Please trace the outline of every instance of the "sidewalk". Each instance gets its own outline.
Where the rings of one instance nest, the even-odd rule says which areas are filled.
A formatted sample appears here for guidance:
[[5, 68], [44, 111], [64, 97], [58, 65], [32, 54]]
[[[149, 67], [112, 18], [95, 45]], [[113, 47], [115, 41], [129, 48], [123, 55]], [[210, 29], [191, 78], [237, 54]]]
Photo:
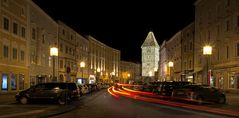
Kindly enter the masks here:
[[231, 109], [238, 110], [239, 112], [239, 94], [235, 93], [226, 93], [226, 100], [227, 98], [226, 104], [228, 104], [228, 106], [227, 107]]
[[15, 96], [17, 92], [7, 92], [9, 93], [5, 92], [0, 92], [0, 105], [5, 105], [9, 104], [16, 103]]

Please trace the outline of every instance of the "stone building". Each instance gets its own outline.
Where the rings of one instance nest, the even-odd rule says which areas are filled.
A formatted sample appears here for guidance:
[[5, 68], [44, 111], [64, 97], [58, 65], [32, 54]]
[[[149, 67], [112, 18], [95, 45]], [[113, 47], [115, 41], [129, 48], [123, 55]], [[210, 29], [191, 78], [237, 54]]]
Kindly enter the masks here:
[[0, 92], [5, 92], [21, 90], [26, 88], [29, 87], [29, 70], [28, 65], [29, 67], [28, 58], [29, 49], [28, 46], [28, 38], [29, 30], [28, 26], [29, 18], [28, 11], [29, 13], [29, 7], [27, 4], [27, 0], [20, 0], [22, 1], [14, 0], [0, 0], [0, 52], [1, 50], [0, 57]]
[[194, 22], [190, 24], [189, 25], [182, 29], [181, 34], [182, 37], [181, 42], [181, 47], [182, 47], [181, 52], [182, 64], [181, 62], [182, 74], [182, 80], [185, 81], [195, 82], [194, 77], [194, 46], [194, 33], [195, 31]]
[[[79, 84], [84, 84], [88, 82], [89, 73], [88, 72], [90, 65], [89, 60], [88, 62], [89, 52], [89, 42], [87, 38], [82, 35], [81, 35], [78, 33], [76, 33], [76, 55], [75, 55], [76, 57], [77, 69], [76, 82]], [[84, 65], [81, 65], [82, 64]]]
[[[29, 55], [27, 55], [30, 60], [29, 61], [30, 86], [37, 84], [38, 83], [43, 83], [47, 82], [56, 81], [57, 80], [53, 80], [53, 74], [52, 76], [53, 70], [53, 59], [50, 55], [50, 48], [53, 46], [58, 46], [58, 24], [50, 17], [40, 8], [34, 3], [30, 1], [29, 2], [29, 14], [30, 18], [29, 25], [30, 32], [29, 45]], [[57, 61], [55, 61], [56, 69], [56, 73], [57, 71]], [[57, 72], [56, 75], [58, 75]]]
[[[239, 0], [197, 0], [195, 3], [195, 50], [194, 67], [196, 74], [196, 79], [201, 80], [202, 84], [207, 84], [218, 87], [222, 89], [225, 89], [233, 91], [238, 91], [239, 85], [239, 75], [238, 77], [239, 69], [239, 32], [238, 34], [239, 28]], [[207, 57], [202, 53], [202, 47], [206, 45], [212, 46], [212, 54]], [[205, 68], [209, 68], [207, 72]]]
[[[167, 64], [168, 70], [167, 68], [168, 72], [168, 78], [170, 78], [166, 80], [177, 81], [182, 81], [182, 73], [183, 75], [181, 68], [181, 31], [178, 31], [177, 33], [166, 42], [166, 51], [168, 63], [167, 62], [168, 66]], [[169, 62], [173, 63], [173, 65], [171, 67], [169, 66]]]
[[158, 77], [158, 81], [168, 81], [170, 80], [168, 76], [169, 76], [168, 67], [167, 51], [166, 46], [166, 40], [164, 40], [161, 45], [160, 47], [160, 51], [159, 55], [160, 53], [159, 66]]
[[[145, 79], [149, 78], [150, 79], [155, 76], [155, 71], [159, 70], [158, 69], [159, 57], [159, 48], [160, 48], [154, 35], [152, 31], [150, 31], [147, 36], [144, 42], [141, 47], [142, 53], [142, 75]], [[151, 81], [155, 81], [153, 80], [148, 80]], [[148, 81], [147, 79], [146, 81]]]
[[120, 77], [119, 75], [120, 79], [119, 82], [122, 83], [128, 83], [126, 84], [132, 83], [138, 81], [139, 81], [139, 69], [140, 69], [139, 67], [140, 65], [136, 63], [127, 61], [120, 61]]
[[89, 59], [90, 63], [89, 76], [89, 83], [102, 82], [113, 82], [117, 80], [118, 81], [120, 61], [120, 51], [116, 49], [110, 47], [97, 40], [93, 37], [92, 36], [88, 36], [87, 38], [89, 41]]

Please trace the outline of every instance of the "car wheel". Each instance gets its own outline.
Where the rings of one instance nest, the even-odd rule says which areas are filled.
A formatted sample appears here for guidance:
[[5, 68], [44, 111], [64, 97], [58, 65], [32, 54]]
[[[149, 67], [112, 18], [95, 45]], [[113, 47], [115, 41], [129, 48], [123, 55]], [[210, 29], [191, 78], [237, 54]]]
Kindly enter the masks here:
[[58, 99], [58, 103], [61, 105], [65, 105], [67, 102], [67, 97], [66, 97], [62, 95], [62, 97], [61, 95]]
[[198, 104], [202, 104], [203, 102], [203, 97], [201, 96], [197, 96], [196, 99], [198, 103]]
[[220, 104], [225, 104], [226, 103], [226, 99], [225, 96], [221, 96], [219, 97], [217, 102]]
[[19, 101], [20, 101], [21, 104], [27, 104], [28, 102], [28, 98], [24, 96], [25, 97], [21, 97]]

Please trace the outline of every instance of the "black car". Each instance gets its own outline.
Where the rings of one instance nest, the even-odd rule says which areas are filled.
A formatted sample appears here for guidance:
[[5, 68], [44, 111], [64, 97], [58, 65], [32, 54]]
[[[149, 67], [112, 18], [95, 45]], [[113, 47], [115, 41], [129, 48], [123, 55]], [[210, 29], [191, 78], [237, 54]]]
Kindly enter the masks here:
[[18, 92], [15, 97], [17, 101], [23, 104], [27, 104], [29, 101], [36, 100], [52, 100], [56, 101], [60, 104], [65, 104], [69, 101], [78, 96], [79, 92], [78, 86], [74, 83], [42, 83], [31, 87], [28, 89]]
[[202, 104], [204, 102], [215, 102], [221, 104], [225, 104], [226, 102], [226, 96], [221, 90], [214, 87], [211, 87], [207, 85], [189, 85], [185, 86], [183, 88], [177, 89], [174, 90], [172, 96], [178, 98], [182, 98], [186, 99], [195, 100], [199, 103]]
[[166, 81], [162, 82], [159, 82], [154, 85], [154, 89], [153, 92], [158, 94], [167, 96], [171, 96], [174, 89], [182, 88], [183, 86], [192, 84], [192, 83], [184, 81]]

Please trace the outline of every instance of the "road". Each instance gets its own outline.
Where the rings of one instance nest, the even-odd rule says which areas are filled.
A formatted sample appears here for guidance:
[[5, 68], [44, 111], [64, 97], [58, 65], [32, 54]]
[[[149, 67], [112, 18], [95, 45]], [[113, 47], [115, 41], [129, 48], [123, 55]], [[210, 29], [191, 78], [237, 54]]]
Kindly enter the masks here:
[[52, 118], [65, 118], [69, 117], [74, 118], [124, 118], [160, 118], [158, 117], [165, 118], [176, 118], [174, 117], [181, 118], [231, 118], [224, 116], [220, 116], [213, 114], [206, 113], [183, 109], [174, 107], [166, 106], [158, 104], [150, 103], [142, 101], [138, 101], [133, 99], [123, 97], [117, 98], [111, 96], [106, 90], [102, 90], [102, 91], [87, 95], [79, 100], [73, 104], [78, 106], [75, 110], [62, 114], [60, 114], [56, 116], [52, 116]]

